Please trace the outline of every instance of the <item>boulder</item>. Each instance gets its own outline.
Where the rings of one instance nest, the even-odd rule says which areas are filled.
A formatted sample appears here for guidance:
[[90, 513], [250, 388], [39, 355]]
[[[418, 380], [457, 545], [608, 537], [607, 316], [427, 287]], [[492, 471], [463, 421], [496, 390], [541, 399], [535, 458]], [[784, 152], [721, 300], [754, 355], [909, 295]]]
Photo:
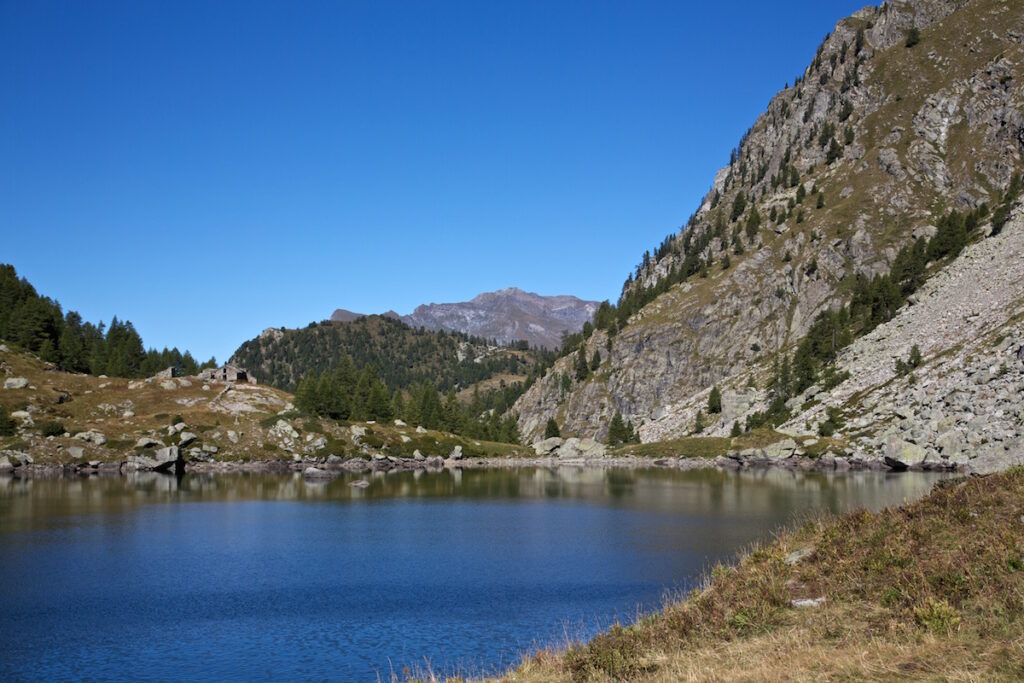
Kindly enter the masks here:
[[94, 445], [101, 446], [106, 443], [107, 440], [104, 434], [96, 430], [89, 430], [84, 432], [80, 432], [74, 435], [74, 438]]
[[395, 419], [393, 424], [397, 427], [403, 427], [407, 426], [405, 422], [400, 419]]
[[239, 440], [239, 436], [236, 432], [232, 430], [227, 430], [227, 436], [228, 440], [233, 444], [237, 444]]
[[150, 448], [160, 446], [161, 442], [149, 437], [140, 437], [137, 441], [135, 445], [136, 448]]
[[351, 425], [350, 430], [353, 437], [361, 437], [365, 435], [366, 429], [363, 427], [355, 425]]
[[165, 470], [170, 468], [181, 462], [181, 455], [179, 447], [175, 446], [170, 446], [159, 449], [154, 452], [153, 458], [156, 462], [155, 470]]
[[179, 437], [179, 447], [183, 448], [187, 446], [193, 442], [198, 438], [196, 434], [186, 431], [182, 431]]
[[552, 437], [534, 443], [532, 446], [536, 455], [541, 457], [549, 455], [564, 444], [564, 440], [558, 437]]
[[884, 461], [887, 466], [895, 470], [904, 470], [924, 462], [927, 454], [924, 447], [896, 438], [887, 441]]
[[21, 422], [24, 427], [33, 426], [34, 422], [30, 414], [27, 411], [21, 410], [10, 412], [10, 417]]
[[415, 430], [416, 434], [423, 434], [427, 433], [427, 430], [421, 426], [417, 426]]
[[766, 446], [763, 451], [765, 457], [774, 459], [791, 457], [798, 448], [796, 441], [790, 438]]
[[578, 447], [583, 457], [588, 458], [603, 458], [606, 454], [606, 446], [603, 444], [591, 438], [585, 438], [580, 440]]
[[27, 379], [23, 377], [10, 377], [5, 379], [4, 385], [4, 389], [8, 389], [13, 390], [26, 388], [29, 383]]
[[582, 453], [579, 447], [580, 441], [577, 437], [572, 437], [565, 440], [563, 444], [557, 449], [557, 454], [560, 459], [578, 459], [582, 457]]
[[426, 460], [425, 456], [417, 449], [413, 451], [413, 459], [420, 462]]
[[147, 470], [152, 470], [156, 469], [157, 461], [149, 456], [131, 454], [126, 457], [126, 468], [128, 471]]
[[307, 479], [326, 479], [331, 478], [335, 475], [325, 470], [310, 466], [303, 470], [303, 477]]
[[463, 451], [461, 445], [456, 445], [453, 449], [449, 455], [449, 458], [453, 460], [459, 460], [463, 458]]
[[300, 436], [298, 433], [290, 423], [283, 419], [279, 419], [274, 426], [270, 428], [269, 433], [272, 436], [284, 439], [296, 439]]
[[80, 446], [72, 446], [67, 449], [69, 456], [75, 460], [80, 460], [84, 458], [85, 452], [84, 448]]

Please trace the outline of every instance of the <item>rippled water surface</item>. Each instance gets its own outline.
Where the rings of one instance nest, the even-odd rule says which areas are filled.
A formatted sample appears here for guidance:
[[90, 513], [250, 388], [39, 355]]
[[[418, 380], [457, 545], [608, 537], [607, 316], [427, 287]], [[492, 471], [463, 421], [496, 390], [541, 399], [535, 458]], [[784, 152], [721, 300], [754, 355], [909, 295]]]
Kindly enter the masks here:
[[611, 623], [658, 607], [665, 593], [687, 588], [716, 560], [729, 559], [751, 541], [767, 538], [772, 530], [814, 512], [883, 507], [921, 496], [938, 477], [921, 473], [828, 475], [770, 471], [736, 473], [561, 468], [389, 474], [370, 478], [368, 489], [348, 487], [354, 476], [313, 484], [293, 475], [192, 475], [43, 480], [0, 480], [0, 680], [126, 679], [131, 680], [386, 680], [412, 666], [487, 672], [514, 662], [518, 654], [533, 647], [591, 635]]

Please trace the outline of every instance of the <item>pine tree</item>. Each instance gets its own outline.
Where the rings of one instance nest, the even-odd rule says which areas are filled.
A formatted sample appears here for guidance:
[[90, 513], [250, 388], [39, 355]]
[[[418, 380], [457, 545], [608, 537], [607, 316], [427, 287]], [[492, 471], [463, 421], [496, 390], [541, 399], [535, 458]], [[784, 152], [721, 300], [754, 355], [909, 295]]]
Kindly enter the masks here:
[[557, 422], [554, 417], [549, 417], [545, 427], [544, 438], [546, 439], [560, 437], [560, 429]]
[[590, 363], [590, 371], [596, 371], [599, 369], [601, 362], [601, 357], [599, 351], [595, 350]]
[[720, 391], [717, 386], [713, 386], [708, 398], [707, 409], [709, 414], [718, 414], [722, 412], [722, 396]]
[[607, 440], [608, 445], [620, 445], [629, 441], [630, 435], [625, 422], [620, 412], [616, 411], [609, 425]]
[[730, 437], [735, 438], [742, 436], [742, 429], [738, 421], [734, 421], [730, 433]]
[[695, 419], [693, 431], [696, 435], [702, 433], [705, 427], [705, 421], [704, 414], [702, 410], [698, 410]]
[[581, 348], [576, 354], [575, 367], [575, 377], [577, 381], [583, 381], [589, 376], [589, 366], [586, 359], [585, 348]]

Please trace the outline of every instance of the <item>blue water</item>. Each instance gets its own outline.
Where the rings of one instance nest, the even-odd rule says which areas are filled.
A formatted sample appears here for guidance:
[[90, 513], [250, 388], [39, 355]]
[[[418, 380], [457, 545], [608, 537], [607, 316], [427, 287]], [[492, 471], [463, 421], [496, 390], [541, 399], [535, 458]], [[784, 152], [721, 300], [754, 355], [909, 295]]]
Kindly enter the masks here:
[[525, 650], [589, 636], [617, 620], [632, 621], [640, 610], [657, 609], [666, 593], [686, 588], [714, 563], [806, 511], [880, 506], [921, 494], [933, 479], [917, 474], [888, 479], [876, 474], [829, 478], [783, 473], [757, 479], [724, 473], [609, 472], [519, 471], [469, 474], [391, 475], [360, 494], [343, 481], [314, 485], [292, 477], [234, 477], [177, 482], [173, 479], [5, 482], [0, 495], [0, 680], [389, 680], [419, 666], [438, 671], [488, 672], [513, 664]]

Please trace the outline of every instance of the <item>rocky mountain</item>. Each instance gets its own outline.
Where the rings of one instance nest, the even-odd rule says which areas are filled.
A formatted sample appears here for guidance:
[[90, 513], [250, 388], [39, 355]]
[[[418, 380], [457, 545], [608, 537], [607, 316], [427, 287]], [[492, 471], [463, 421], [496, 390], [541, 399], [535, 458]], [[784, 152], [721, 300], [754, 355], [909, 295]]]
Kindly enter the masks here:
[[[598, 303], [567, 295], [543, 296], [512, 287], [479, 295], [466, 302], [419, 305], [410, 315], [401, 316], [389, 311], [385, 316], [396, 317], [412, 327], [423, 327], [429, 330], [447, 330], [495, 341], [504, 345], [519, 340], [540, 348], [555, 349], [560, 345], [563, 332], [576, 333], [594, 316]], [[357, 319], [360, 314], [337, 308], [330, 320], [346, 322]]]
[[[822, 312], [839, 310], [872, 276], [890, 273], [902, 248], [935, 235], [951, 211], [972, 216], [967, 249], [958, 257], [929, 255], [926, 271], [934, 284], [945, 270], [972, 272], [926, 298], [935, 304], [929, 310], [912, 304], [885, 312], [885, 323], [846, 349], [835, 366], [858, 359], [850, 378], [823, 395], [859, 399], [865, 381], [879, 393], [874, 405], [842, 403], [850, 424], [857, 424], [858, 447], [882, 449], [893, 435], [886, 387], [893, 379], [892, 358], [916, 338], [937, 376], [976, 376], [980, 370], [959, 352], [984, 345], [993, 330], [1005, 328], [1012, 352], [1014, 305], [988, 309], [977, 288], [1011, 264], [981, 254], [1014, 247], [1020, 218], [1005, 219], [1015, 210], [1013, 176], [1024, 168], [1024, 13], [1019, 4], [1002, 0], [903, 0], [866, 8], [836, 24], [798, 81], [778, 93], [733, 150], [729, 164], [715, 175], [710, 192], [683, 229], [647, 254], [627, 280], [617, 306], [577, 352], [563, 358], [515, 404], [522, 434], [528, 441], [540, 435], [548, 418], [555, 417], [565, 433], [602, 438], [615, 411], [632, 420], [645, 442], [687, 435], [712, 386], [725, 387], [723, 414], [734, 420], [765, 409], [773, 363], [796, 348]], [[796, 433], [814, 432], [823, 415], [790, 399], [796, 420], [785, 427]], [[998, 301], [1021, 302], [1024, 282], [1001, 279]], [[994, 437], [956, 418], [953, 425], [964, 439], [993, 443]], [[591, 373], [574, 373], [579, 352], [589, 358], [599, 352], [601, 365]], [[987, 325], [960, 329], [953, 320], [986, 315]], [[799, 399], [825, 407], [819, 382]], [[907, 395], [928, 397], [921, 382]], [[714, 429], [729, 431], [730, 422], [722, 419]], [[991, 407], [1010, 413], [997, 399]]]

